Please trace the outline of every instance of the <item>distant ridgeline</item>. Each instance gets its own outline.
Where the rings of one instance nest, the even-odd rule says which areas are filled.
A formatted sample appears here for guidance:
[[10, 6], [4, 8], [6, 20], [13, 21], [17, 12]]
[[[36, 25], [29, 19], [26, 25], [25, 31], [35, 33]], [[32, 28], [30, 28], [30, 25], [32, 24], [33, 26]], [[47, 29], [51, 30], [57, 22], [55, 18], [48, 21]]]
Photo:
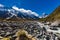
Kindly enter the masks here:
[[38, 20], [39, 18], [39, 16], [37, 16], [31, 13], [32, 14], [29, 14], [15, 10], [16, 9], [5, 7], [0, 7], [0, 18], [1, 22], [3, 20], [11, 20], [16, 21], [20, 20], [18, 21], [23, 20]]
[[56, 8], [51, 14], [44, 18], [38, 18], [40, 17], [32, 14], [28, 14], [20, 11], [15, 10], [14, 8], [10, 8], [6, 7], [2, 8], [0, 6], [0, 21], [4, 21], [2, 20], [6, 21], [4, 20], [10, 21], [8, 20], [13, 21], [20, 21], [24, 20], [22, 21], [30, 20], [31, 22], [31, 20], [44, 21], [51, 21], [52, 22], [53, 21], [60, 20], [60, 6]]
[[60, 6], [58, 7], [49, 15], [45, 18], [42, 18], [39, 20], [44, 21], [48, 21], [52, 22], [58, 20], [60, 20]]

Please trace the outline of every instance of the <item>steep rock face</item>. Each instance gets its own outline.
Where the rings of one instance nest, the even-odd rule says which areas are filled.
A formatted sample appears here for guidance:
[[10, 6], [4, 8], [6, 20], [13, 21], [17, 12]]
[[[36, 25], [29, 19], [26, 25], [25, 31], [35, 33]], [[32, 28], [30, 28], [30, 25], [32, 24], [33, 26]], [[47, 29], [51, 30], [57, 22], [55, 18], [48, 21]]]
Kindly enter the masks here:
[[47, 17], [46, 16], [46, 21], [53, 21], [60, 20], [60, 6], [58, 7]]

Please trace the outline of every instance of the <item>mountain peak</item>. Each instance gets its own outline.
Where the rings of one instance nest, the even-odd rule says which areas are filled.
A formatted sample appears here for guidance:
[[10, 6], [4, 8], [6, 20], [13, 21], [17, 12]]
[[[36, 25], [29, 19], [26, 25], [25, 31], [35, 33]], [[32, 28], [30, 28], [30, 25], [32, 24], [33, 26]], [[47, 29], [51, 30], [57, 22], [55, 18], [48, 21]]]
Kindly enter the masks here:
[[[14, 9], [12, 8], [10, 9], [9, 8], [0, 8], [0, 9], [2, 9], [0, 10], [0, 14], [1, 16], [0, 17], [5, 18], [5, 19], [16, 19], [17, 20], [17, 19], [39, 19], [39, 17], [38, 14], [36, 12], [32, 12], [31, 10], [20, 9], [15, 7], [15, 6]], [[17, 11], [16, 9], [18, 9]], [[1, 10], [3, 10], [1, 11]]]

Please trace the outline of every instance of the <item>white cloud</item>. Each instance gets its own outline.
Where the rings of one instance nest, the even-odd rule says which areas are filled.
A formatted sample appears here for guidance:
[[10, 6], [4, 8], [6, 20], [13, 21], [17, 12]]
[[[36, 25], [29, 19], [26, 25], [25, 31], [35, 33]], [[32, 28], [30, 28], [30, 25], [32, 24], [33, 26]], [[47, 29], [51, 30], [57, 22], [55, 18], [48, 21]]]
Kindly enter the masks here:
[[21, 8], [19, 10], [19, 8], [15, 6], [11, 7], [15, 10], [20, 11], [22, 13], [28, 13], [26, 14], [31, 15], [40, 16], [35, 12], [30, 11], [32, 10], [28, 10]]
[[11, 7], [16, 10], [20, 10], [15, 6]]
[[0, 7], [4, 7], [4, 5], [0, 4]]

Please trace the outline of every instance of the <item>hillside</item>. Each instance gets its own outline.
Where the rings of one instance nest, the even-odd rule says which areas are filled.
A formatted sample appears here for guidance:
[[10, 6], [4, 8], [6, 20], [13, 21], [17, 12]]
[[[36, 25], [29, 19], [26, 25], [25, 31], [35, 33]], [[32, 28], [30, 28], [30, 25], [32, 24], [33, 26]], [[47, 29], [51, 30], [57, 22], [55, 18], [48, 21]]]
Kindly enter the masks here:
[[46, 17], [45, 21], [53, 21], [60, 20], [60, 6], [58, 7], [47, 17]]

